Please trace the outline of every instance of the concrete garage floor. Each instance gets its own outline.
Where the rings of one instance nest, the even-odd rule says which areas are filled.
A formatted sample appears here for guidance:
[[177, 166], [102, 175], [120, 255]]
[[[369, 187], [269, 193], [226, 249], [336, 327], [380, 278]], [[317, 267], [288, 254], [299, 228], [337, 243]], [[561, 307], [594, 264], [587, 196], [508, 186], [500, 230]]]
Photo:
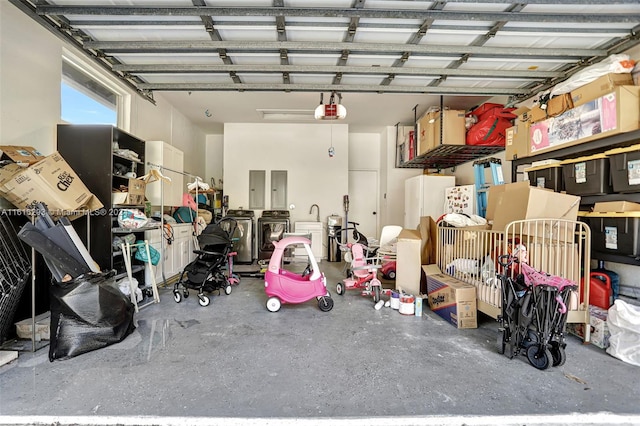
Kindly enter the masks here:
[[524, 355], [510, 360], [496, 352], [497, 322], [482, 315], [478, 329], [457, 330], [425, 307], [423, 317], [404, 316], [389, 308], [375, 311], [372, 300], [352, 291], [343, 296], [335, 295], [335, 284], [342, 276], [342, 264], [321, 262], [336, 304], [330, 313], [321, 312], [314, 301], [301, 305], [284, 305], [278, 313], [267, 312], [262, 279], [243, 278], [231, 295], [214, 296], [210, 307], [199, 307], [195, 293], [178, 305], [174, 302], [170, 288], [161, 288], [161, 303], [144, 308], [136, 315], [137, 329], [121, 343], [63, 361], [48, 362], [47, 348], [31, 353], [21, 353], [17, 360], [0, 368], [0, 424], [152, 424], [209, 425], [368, 424], [372, 425], [499, 424], [640, 424], [640, 369], [607, 355], [604, 351], [569, 335], [566, 365], [539, 371], [529, 365]]

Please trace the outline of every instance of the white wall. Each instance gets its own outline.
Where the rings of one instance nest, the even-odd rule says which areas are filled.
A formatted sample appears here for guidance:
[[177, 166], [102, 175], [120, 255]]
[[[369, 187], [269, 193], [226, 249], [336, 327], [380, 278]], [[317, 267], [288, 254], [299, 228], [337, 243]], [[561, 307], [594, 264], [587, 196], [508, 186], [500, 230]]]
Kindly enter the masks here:
[[[288, 203], [296, 206], [290, 211], [292, 223], [296, 221], [315, 221], [315, 212], [309, 215], [309, 210], [312, 204], [319, 204], [321, 221], [325, 221], [327, 216], [333, 213], [342, 214], [342, 195], [348, 193], [348, 168], [349, 160], [348, 137], [348, 126], [343, 124], [250, 124], [226, 123], [224, 127], [224, 194], [229, 197], [229, 205], [232, 210], [241, 207], [248, 210], [249, 200], [249, 170], [266, 170], [266, 209], [270, 209], [270, 199], [269, 194], [271, 170], [288, 170]], [[330, 158], [327, 151], [332, 144], [335, 149], [335, 156]], [[256, 217], [260, 217], [261, 211], [256, 211]]]
[[386, 128], [386, 132], [381, 138], [382, 152], [381, 177], [381, 198], [380, 202], [381, 220], [380, 227], [387, 225], [398, 225], [403, 226], [404, 222], [404, 183], [406, 179], [421, 174], [423, 169], [401, 168], [395, 168], [396, 154], [396, 127], [391, 126]]
[[[63, 47], [76, 51], [7, 1], [0, 1], [0, 143], [8, 145], [27, 145], [35, 147], [45, 154], [53, 153], [56, 145], [56, 126], [60, 121], [60, 89]], [[131, 127], [122, 129], [144, 140], [163, 140], [185, 151], [185, 170], [205, 177], [205, 134], [192, 124], [163, 99], [161, 94], [155, 94], [156, 105], [142, 98], [106, 72], [99, 69], [99, 73], [129, 94], [131, 117], [129, 121]]]
[[61, 59], [62, 49], [61, 44], [56, 38], [26, 15], [8, 2], [2, 1], [0, 5], [0, 143], [4, 145], [26, 145], [35, 147], [45, 154], [53, 153], [55, 143], [55, 127], [60, 118], [60, 92], [61, 70]]
[[211, 134], [206, 136], [206, 164], [205, 174], [208, 178], [207, 183], [209, 183], [211, 178], [214, 178], [217, 187], [219, 187], [219, 181], [223, 179], [223, 154], [224, 138], [222, 134]]

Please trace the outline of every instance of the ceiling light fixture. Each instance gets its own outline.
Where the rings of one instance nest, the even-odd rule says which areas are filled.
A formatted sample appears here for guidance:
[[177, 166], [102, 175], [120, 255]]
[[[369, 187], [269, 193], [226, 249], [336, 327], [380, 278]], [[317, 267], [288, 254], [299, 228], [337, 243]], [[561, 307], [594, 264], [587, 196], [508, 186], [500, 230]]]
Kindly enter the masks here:
[[[323, 93], [320, 94], [320, 105], [316, 107], [314, 115], [316, 120], [328, 120], [345, 119], [347, 111], [345, 107], [341, 104], [342, 96], [341, 94], [334, 91], [331, 94], [330, 99], [328, 104], [323, 104]], [[338, 98], [338, 104], [335, 103], [335, 99], [336, 95]]]

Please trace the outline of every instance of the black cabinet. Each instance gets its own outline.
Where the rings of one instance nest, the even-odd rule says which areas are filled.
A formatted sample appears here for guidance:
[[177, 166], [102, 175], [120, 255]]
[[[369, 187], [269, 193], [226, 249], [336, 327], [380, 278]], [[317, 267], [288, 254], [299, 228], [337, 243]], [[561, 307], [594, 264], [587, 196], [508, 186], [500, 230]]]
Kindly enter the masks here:
[[[57, 149], [78, 175], [86, 186], [104, 204], [104, 209], [92, 213], [89, 222], [90, 240], [85, 242], [92, 256], [102, 270], [115, 269], [120, 277], [126, 274], [121, 251], [112, 247], [112, 243], [114, 236], [133, 232], [118, 227], [117, 214], [121, 208], [135, 208], [144, 209], [144, 205], [118, 205], [112, 203], [112, 189], [128, 185], [127, 173], [134, 173], [137, 177], [145, 174], [145, 141], [111, 125], [57, 125]], [[80, 218], [73, 222], [80, 236], [86, 235], [87, 220]], [[144, 265], [135, 265], [134, 271], [139, 283], [144, 283], [144, 274], [138, 272], [144, 271]], [[143, 233], [145, 229], [135, 229], [136, 239], [144, 239]]]

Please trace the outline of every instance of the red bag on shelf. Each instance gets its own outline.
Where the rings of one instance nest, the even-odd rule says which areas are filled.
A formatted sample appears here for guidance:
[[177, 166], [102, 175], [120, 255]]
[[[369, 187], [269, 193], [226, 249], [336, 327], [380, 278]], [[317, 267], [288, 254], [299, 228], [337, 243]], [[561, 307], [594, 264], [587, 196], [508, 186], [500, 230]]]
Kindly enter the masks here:
[[[506, 129], [513, 126], [512, 120], [517, 117], [513, 112], [515, 108], [504, 108], [504, 106], [499, 104], [489, 104], [484, 104], [470, 113], [476, 115], [479, 121], [468, 130], [466, 137], [466, 145], [494, 146], [505, 146]], [[489, 107], [484, 106], [489, 105]]]

